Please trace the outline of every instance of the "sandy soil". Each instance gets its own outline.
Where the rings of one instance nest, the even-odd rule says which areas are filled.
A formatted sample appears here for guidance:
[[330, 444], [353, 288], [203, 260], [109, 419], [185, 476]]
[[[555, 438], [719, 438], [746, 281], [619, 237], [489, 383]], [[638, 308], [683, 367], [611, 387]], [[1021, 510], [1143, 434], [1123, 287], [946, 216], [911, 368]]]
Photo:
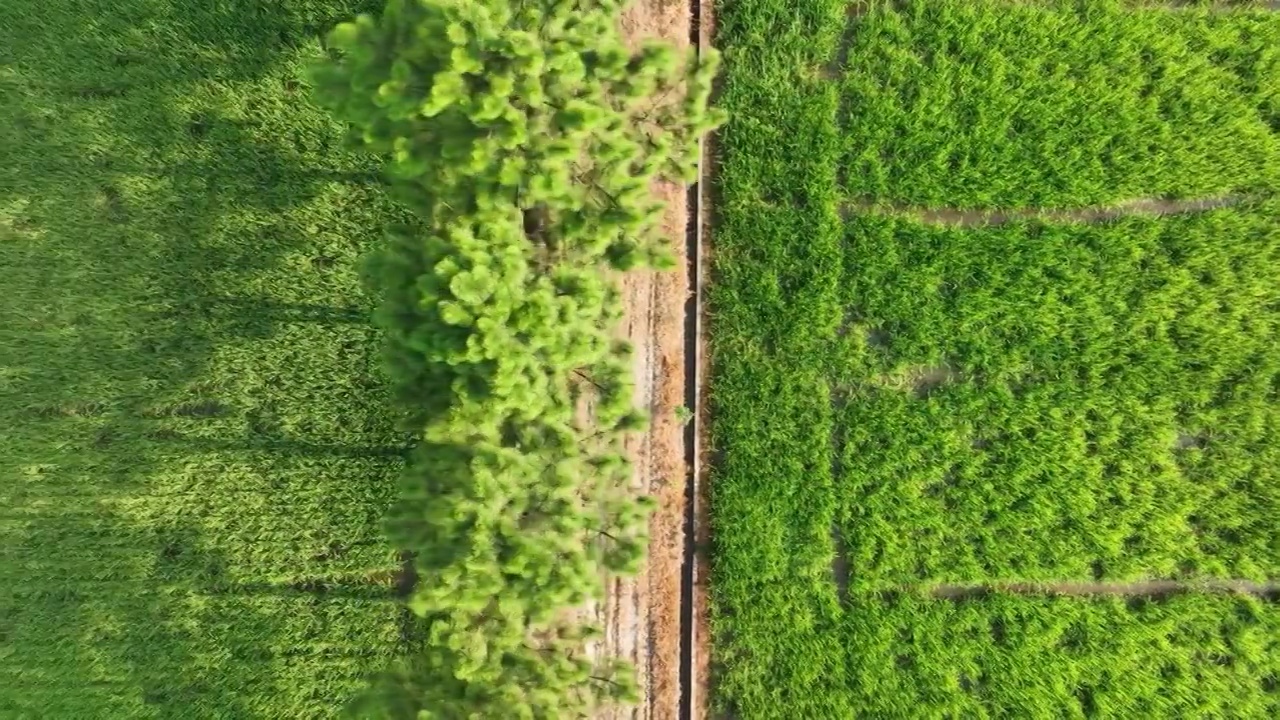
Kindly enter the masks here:
[[[675, 720], [679, 711], [680, 599], [686, 471], [683, 444], [683, 426], [677, 413], [684, 396], [683, 308], [687, 290], [683, 268], [687, 205], [684, 186], [665, 184], [656, 189], [667, 205], [663, 227], [677, 253], [679, 269], [668, 272], [631, 272], [621, 279], [626, 311], [621, 330], [635, 347], [636, 403], [650, 412], [650, 430], [631, 438], [626, 445], [635, 465], [634, 490], [655, 497], [659, 507], [650, 520], [651, 543], [647, 563], [636, 577], [609, 579], [605, 602], [594, 609], [594, 620], [606, 630], [602, 646], [593, 650], [630, 661], [637, 667], [642, 699], [637, 706], [604, 710], [597, 717], [601, 720]], [[688, 47], [689, 11], [688, 0], [638, 0], [622, 15], [622, 28], [630, 40], [659, 36], [681, 47]]]
[[[683, 272], [629, 272], [621, 282], [626, 308], [622, 330], [635, 346], [636, 404], [647, 408], [651, 418], [649, 431], [631, 436], [626, 445], [635, 467], [632, 489], [655, 498], [659, 507], [650, 519], [650, 546], [647, 562], [635, 577], [609, 579], [605, 602], [595, 609], [594, 621], [606, 629], [600, 653], [625, 659], [636, 665], [642, 701], [632, 708], [606, 710], [597, 716], [602, 720], [660, 720], [677, 718], [679, 703], [680, 593], [686, 468], [683, 455], [682, 425], [676, 412], [683, 402], [683, 302], [686, 292]], [[663, 188], [668, 204], [666, 225], [676, 238], [683, 238], [685, 203], [682, 187]]]

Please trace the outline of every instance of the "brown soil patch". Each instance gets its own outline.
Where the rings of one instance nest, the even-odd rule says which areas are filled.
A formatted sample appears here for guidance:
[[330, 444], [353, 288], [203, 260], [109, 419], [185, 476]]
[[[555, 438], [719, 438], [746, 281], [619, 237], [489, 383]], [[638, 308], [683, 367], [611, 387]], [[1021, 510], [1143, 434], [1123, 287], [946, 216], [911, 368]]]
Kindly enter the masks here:
[[834, 551], [832, 562], [833, 579], [837, 590], [837, 595], [841, 605], [846, 605], [848, 601], [851, 570], [845, 550], [843, 536], [838, 525], [833, 523], [832, 528], [832, 540]]
[[[832, 424], [831, 437], [831, 454], [830, 471], [832, 480], [836, 481], [844, 475], [843, 458], [847, 439], [845, 430], [839, 421], [842, 410], [846, 407], [848, 400], [848, 390], [841, 387], [834, 387], [831, 391], [832, 416], [836, 421]], [[847, 606], [851, 573], [851, 568], [846, 550], [846, 544], [838, 521], [833, 521], [831, 528], [831, 537], [833, 552], [831, 563], [832, 576], [840, 606]]]
[[1013, 222], [1036, 220], [1047, 223], [1065, 224], [1076, 223], [1102, 223], [1130, 216], [1161, 216], [1201, 212], [1232, 207], [1244, 203], [1248, 197], [1239, 195], [1226, 195], [1217, 197], [1181, 200], [1146, 198], [1120, 202], [1112, 205], [1067, 209], [968, 210], [952, 208], [915, 208], [875, 205], [868, 203], [850, 203], [844, 208], [846, 216], [855, 213], [869, 213], [909, 218], [924, 224], [966, 228], [996, 226]]
[[[688, 290], [682, 269], [668, 272], [630, 272], [620, 279], [625, 311], [620, 331], [633, 345], [637, 404], [650, 412], [650, 430], [628, 439], [626, 449], [634, 464], [633, 490], [653, 497], [659, 506], [649, 520], [650, 546], [646, 564], [635, 577], [608, 579], [604, 601], [593, 610], [594, 619], [606, 632], [595, 652], [628, 661], [636, 667], [641, 699], [635, 706], [602, 709], [596, 716], [599, 720], [671, 720], [679, 716], [680, 599], [687, 467], [684, 460], [683, 425], [677, 410], [684, 402], [683, 309]], [[624, 11], [620, 24], [629, 41], [659, 37], [682, 48], [689, 47], [689, 0], [638, 0]], [[683, 267], [687, 206], [684, 186], [664, 182], [654, 190], [666, 204], [663, 227], [677, 254], [678, 267]]]
[[1175, 442], [1175, 449], [1178, 450], [1204, 449], [1207, 444], [1207, 439], [1202, 436], [1183, 433], [1179, 433]]
[[[886, 373], [868, 377], [864, 382], [874, 386], [908, 392], [921, 399], [928, 397], [931, 392], [945, 385], [969, 379], [957, 369], [948, 364], [929, 366], [911, 366], [892, 373]], [[841, 407], [845, 400], [841, 398]]]

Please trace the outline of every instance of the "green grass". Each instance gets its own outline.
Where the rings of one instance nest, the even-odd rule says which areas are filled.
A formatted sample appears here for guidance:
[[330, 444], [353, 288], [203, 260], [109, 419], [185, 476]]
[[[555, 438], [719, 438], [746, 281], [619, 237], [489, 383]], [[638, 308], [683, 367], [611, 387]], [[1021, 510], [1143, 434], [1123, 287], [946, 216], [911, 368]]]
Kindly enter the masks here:
[[1280, 24], [1273, 15], [1159, 11], [1133, 12], [1108, 2], [1006, 2], [995, 12], [991, 2], [970, 3], [909, 0], [899, 12], [871, 12], [849, 34], [848, 65], [840, 87], [847, 114], [844, 176], [850, 194], [883, 202], [960, 207], [1071, 206], [1147, 196], [1191, 197], [1274, 188], [1280, 179]]
[[377, 184], [377, 162], [341, 150], [342, 128], [308, 101], [298, 70], [320, 52], [315, 36], [368, 5], [338, 0], [83, 3], [19, 0], [6, 6], [0, 33], [0, 279], [0, 593], [0, 717], [329, 717], [402, 647], [400, 608], [394, 597], [395, 554], [382, 536], [381, 517], [392, 500], [404, 439], [393, 429], [356, 263], [396, 215]]
[[1280, 306], [1280, 202], [1163, 219], [1131, 218], [1104, 225], [1046, 226], [1028, 223], [981, 229], [930, 229], [913, 222], [863, 217], [848, 224], [842, 290], [850, 321], [835, 353], [841, 371], [833, 374], [843, 435], [835, 486], [854, 584], [865, 588], [916, 582], [976, 582], [992, 579], [1243, 577], [1262, 579], [1280, 575], [1280, 545], [1274, 529], [1280, 518]]
[[[735, 0], [718, 8], [719, 40], [728, 65], [721, 100], [732, 119], [719, 138], [715, 285], [711, 296], [715, 468], [712, 480], [713, 598], [718, 704], [738, 717], [854, 717], [1031, 716], [1042, 707], [1110, 717], [1191, 716], [1230, 700], [1234, 681], [1250, 688], [1247, 708], [1275, 708], [1274, 668], [1243, 662], [1223, 681], [1169, 683], [1169, 705], [1159, 706], [1149, 683], [1103, 705], [1084, 677], [1117, 662], [1103, 644], [1083, 653], [1060, 688], [1037, 685], [1034, 663], [977, 648], [970, 656], [1004, 695], [987, 697], [979, 684], [929, 695], [932, 679], [893, 675], [895, 637], [875, 639], [882, 621], [947, 657], [949, 601], [900, 607], [886, 598], [942, 583], [1159, 578], [1280, 577], [1280, 487], [1275, 469], [1280, 455], [1280, 206], [1266, 198], [1280, 186], [1276, 102], [1278, 15], [1118, 9], [1114, 6], [922, 0], [851, 17], [840, 2]], [[933, 228], [890, 211], [899, 207], [1065, 207], [1151, 196], [1200, 197], [1243, 192], [1252, 197], [1235, 208], [1169, 218], [1131, 218], [1095, 225], [1019, 222], [988, 228]], [[1203, 650], [1195, 633], [1162, 635], [1154, 614], [1127, 614], [1086, 599], [1060, 599], [1050, 612], [1083, 618], [1182, 658]], [[1234, 622], [1226, 602], [1193, 596], [1159, 611], [1199, 627]], [[963, 613], [990, 619], [1005, 611], [995, 599], [963, 602]], [[848, 590], [838, 590], [832, 561], [838, 550], [848, 563]], [[1070, 68], [1066, 75], [1034, 71], [1036, 66]]]
[[830, 578], [830, 531], [837, 510], [830, 468], [830, 437], [833, 420], [826, 375], [829, 346], [843, 315], [838, 302], [841, 250], [836, 171], [841, 146], [834, 122], [839, 101], [834, 84], [822, 81], [819, 71], [835, 51], [844, 13], [842, 3], [751, 0], [726, 4], [717, 19], [726, 68], [720, 102], [731, 117], [718, 138], [724, 153], [718, 172], [715, 284], [712, 289], [714, 444], [719, 452], [712, 482], [713, 585], [716, 663], [724, 668], [715, 681], [719, 702], [749, 713], [768, 706], [797, 718], [848, 718], [842, 695], [846, 672], [838, 630], [841, 613]]
[[1155, 600], [1093, 599], [994, 595], [977, 600], [932, 600], [917, 596], [861, 597], [851, 604], [845, 640], [849, 649], [850, 714], [844, 717], [934, 717], [1059, 719], [1095, 717], [1140, 718], [1196, 717], [1271, 718], [1280, 711], [1275, 685], [1280, 668], [1280, 610], [1275, 603], [1218, 595], [1181, 595]]

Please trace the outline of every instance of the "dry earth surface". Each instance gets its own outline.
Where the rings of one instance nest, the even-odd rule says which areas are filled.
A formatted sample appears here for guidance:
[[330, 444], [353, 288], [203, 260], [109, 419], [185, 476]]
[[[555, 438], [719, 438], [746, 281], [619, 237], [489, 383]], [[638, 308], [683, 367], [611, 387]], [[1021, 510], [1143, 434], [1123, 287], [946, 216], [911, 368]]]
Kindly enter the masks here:
[[[650, 547], [647, 562], [635, 577], [609, 579], [604, 602], [593, 609], [594, 619], [606, 632], [598, 652], [630, 661], [637, 669], [641, 701], [633, 707], [604, 709], [597, 717], [601, 720], [671, 720], [679, 714], [680, 603], [686, 468], [683, 445], [683, 426], [678, 411], [684, 401], [683, 311], [687, 290], [685, 273], [680, 269], [667, 272], [630, 272], [621, 278], [626, 313], [620, 330], [635, 347], [634, 372], [637, 404], [647, 409], [651, 419], [649, 431], [629, 438], [627, 448], [635, 467], [633, 489], [656, 499], [659, 507], [650, 519]], [[689, 44], [690, 5], [687, 0], [641, 0], [632, 4], [622, 16], [622, 27], [630, 41], [657, 37], [686, 49]], [[656, 190], [666, 203], [664, 230], [677, 254], [678, 267], [683, 268], [687, 207], [685, 186], [663, 183]]]

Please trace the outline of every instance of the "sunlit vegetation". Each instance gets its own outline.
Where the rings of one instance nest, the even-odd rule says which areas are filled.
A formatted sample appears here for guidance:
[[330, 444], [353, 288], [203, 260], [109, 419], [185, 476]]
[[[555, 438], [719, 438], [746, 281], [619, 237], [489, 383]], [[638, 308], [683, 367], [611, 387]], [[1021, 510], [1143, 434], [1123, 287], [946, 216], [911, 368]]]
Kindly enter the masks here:
[[573, 614], [589, 600], [600, 600], [607, 576], [636, 571], [645, 550], [648, 498], [634, 497], [623, 438], [648, 420], [633, 402], [631, 347], [615, 338], [624, 307], [615, 284], [618, 270], [673, 266], [668, 239], [661, 234], [662, 205], [650, 194], [655, 181], [694, 178], [699, 136], [719, 123], [707, 106], [717, 56], [682, 56], [663, 42], [628, 48], [619, 32], [617, 0], [542, 0], [525, 3], [391, 0], [379, 17], [361, 16], [327, 35], [333, 59], [313, 72], [319, 100], [350, 124], [359, 146], [385, 157], [391, 188], [415, 218], [392, 231], [371, 258], [367, 282], [380, 301], [375, 320], [387, 338], [385, 360], [401, 424], [416, 440], [389, 525], [392, 542], [408, 555], [413, 576], [407, 603], [424, 637], [421, 649], [387, 669], [359, 713], [396, 718], [588, 718], [603, 704], [636, 699], [634, 672], [612, 658], [591, 656], [586, 643], [602, 634]]
[[[1280, 510], [1280, 223], [1276, 207], [1280, 16], [1248, 10], [1144, 9], [1110, 3], [905, 2], [857, 4], [737, 0], [721, 5], [717, 23], [728, 66], [722, 101], [732, 120], [721, 132], [712, 306], [714, 433], [717, 463], [712, 482], [713, 583], [718, 702], [739, 717], [1093, 716], [1212, 715], [1235, 697], [1262, 717], [1276, 712], [1275, 668], [1258, 653], [1277, 641], [1272, 603], [1192, 593], [1151, 600], [1141, 608], [1085, 596], [932, 598], [929, 589], [950, 584], [1240, 577], [1263, 581], [1280, 576]], [[1082, 208], [1140, 198], [1230, 198], [1231, 206], [1203, 212], [1079, 222], [1018, 216], [990, 225], [940, 226], [915, 210]], [[1090, 633], [1062, 656], [1035, 638], [1066, 633], [1074, 621]], [[964, 631], [999, 619], [1020, 644]], [[1225, 668], [1191, 680], [1187, 668], [1211, 655]], [[1144, 667], [1128, 690], [1108, 672], [1113, 667]], [[1217, 633], [1250, 638], [1224, 650]]]
[[358, 260], [400, 214], [383, 196], [375, 160], [342, 150], [343, 127], [309, 101], [299, 74], [322, 53], [316, 35], [361, 7], [348, 2], [15, 2], [6, 4], [0, 35], [0, 519], [0, 716], [8, 718], [328, 717], [367, 685], [369, 674], [406, 648], [394, 583], [399, 563], [382, 527], [408, 440], [391, 422], [369, 302], [360, 286]]

